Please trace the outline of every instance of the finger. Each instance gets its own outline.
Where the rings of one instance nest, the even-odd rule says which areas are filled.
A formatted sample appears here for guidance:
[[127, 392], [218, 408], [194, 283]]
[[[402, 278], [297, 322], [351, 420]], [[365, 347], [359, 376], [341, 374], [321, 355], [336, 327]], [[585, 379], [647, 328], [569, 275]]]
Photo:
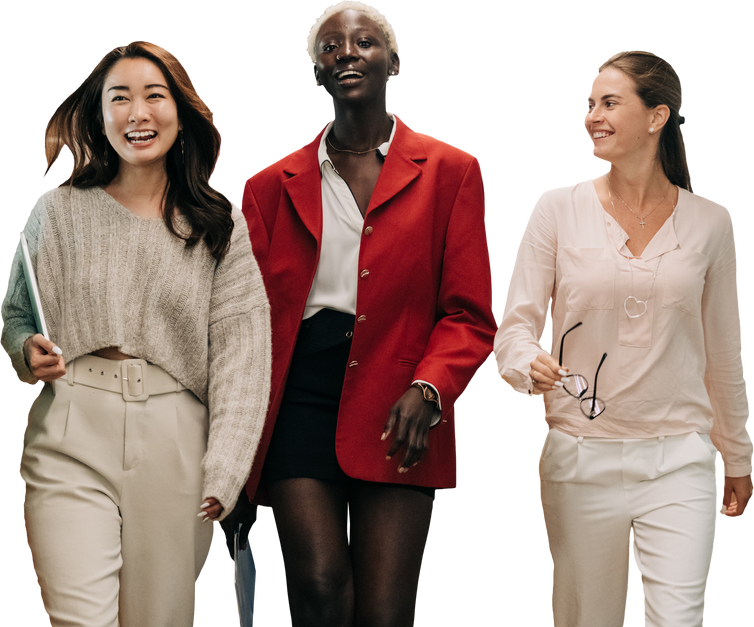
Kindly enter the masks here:
[[45, 353], [58, 356], [63, 354], [62, 353], [61, 349], [53, 342], [42, 335], [38, 333], [33, 336], [32, 339], [33, 345], [34, 345], [42, 349]]
[[398, 419], [398, 408], [397, 404], [392, 407], [390, 411], [388, 420], [385, 425], [383, 433], [380, 440], [384, 441], [388, 437]]
[[391, 459], [405, 443], [408, 435], [408, 429], [407, 420], [404, 416], [399, 415], [395, 429], [395, 436], [387, 454], [387, 459]]

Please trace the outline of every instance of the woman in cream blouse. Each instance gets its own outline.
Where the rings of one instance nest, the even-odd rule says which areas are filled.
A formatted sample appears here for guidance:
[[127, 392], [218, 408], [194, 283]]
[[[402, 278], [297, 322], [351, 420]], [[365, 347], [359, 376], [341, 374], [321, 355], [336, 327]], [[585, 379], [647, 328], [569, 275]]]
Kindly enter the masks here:
[[[629, 531], [634, 530], [636, 559], [643, 576], [647, 625], [701, 625], [706, 578], [710, 563], [716, 510], [714, 462], [717, 449], [725, 462], [724, 514], [741, 515], [751, 495], [751, 443], [744, 427], [748, 413], [741, 363], [733, 233], [726, 209], [692, 193], [680, 125], [681, 88], [678, 77], [668, 63], [647, 52], [618, 53], [604, 64], [594, 82], [585, 123], [594, 144], [594, 155], [611, 163], [610, 172], [596, 180], [545, 193], [535, 208], [520, 247], [504, 317], [494, 345], [501, 376], [519, 392], [544, 395], [549, 432], [540, 464], [543, 505], [554, 566], [553, 606], [556, 626], [622, 626], [627, 587]], [[538, 345], [551, 299], [553, 326], [551, 355]]]

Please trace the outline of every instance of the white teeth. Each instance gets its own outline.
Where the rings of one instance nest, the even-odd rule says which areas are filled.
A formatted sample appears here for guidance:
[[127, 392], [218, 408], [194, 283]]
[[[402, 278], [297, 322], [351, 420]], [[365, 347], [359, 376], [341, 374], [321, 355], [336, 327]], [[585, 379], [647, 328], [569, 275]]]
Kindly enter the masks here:
[[358, 78], [363, 76], [363, 73], [353, 70], [347, 70], [342, 72], [337, 75], [338, 80], [342, 80], [353, 76]]
[[593, 138], [596, 139], [608, 137], [610, 134], [611, 133], [603, 132], [597, 132], [593, 133]]
[[134, 139], [143, 138], [150, 138], [156, 135], [156, 132], [152, 131], [135, 131], [127, 133], [127, 137]]

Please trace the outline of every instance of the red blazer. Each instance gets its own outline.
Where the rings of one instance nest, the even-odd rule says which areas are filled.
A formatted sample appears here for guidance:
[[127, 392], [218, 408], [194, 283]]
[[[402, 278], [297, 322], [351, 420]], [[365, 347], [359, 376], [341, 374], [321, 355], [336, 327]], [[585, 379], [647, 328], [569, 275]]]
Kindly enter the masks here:
[[[491, 309], [491, 281], [484, 223], [483, 185], [478, 163], [472, 156], [430, 137], [415, 133], [396, 118], [397, 128], [365, 216], [360, 247], [355, 326], [339, 411], [336, 440], [337, 459], [345, 473], [357, 479], [443, 488], [456, 486], [454, 403], [491, 350], [496, 326]], [[269, 412], [247, 487], [248, 496], [254, 497], [278, 412], [297, 335], [319, 259], [322, 227], [321, 177], [317, 156], [322, 133], [311, 143], [247, 180], [242, 207], [247, 221], [253, 249], [265, 282], [272, 315], [272, 380]], [[406, 474], [397, 473], [404, 448], [388, 462], [385, 458], [391, 440], [380, 441], [391, 407], [417, 378], [436, 386], [442, 401], [442, 421], [429, 432], [429, 448], [423, 460]]]

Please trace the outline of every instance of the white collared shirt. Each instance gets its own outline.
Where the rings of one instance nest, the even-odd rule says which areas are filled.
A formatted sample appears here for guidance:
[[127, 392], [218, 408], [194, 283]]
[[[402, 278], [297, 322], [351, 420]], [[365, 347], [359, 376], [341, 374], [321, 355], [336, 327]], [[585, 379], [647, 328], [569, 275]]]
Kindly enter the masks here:
[[[306, 304], [303, 319], [310, 318], [322, 309], [327, 308], [355, 315], [358, 277], [358, 260], [364, 220], [350, 187], [338, 173], [328, 155], [326, 140], [333, 126], [332, 121], [323, 132], [318, 151], [321, 179], [323, 220], [320, 256], [314, 279]], [[397, 126], [394, 114], [388, 114], [393, 123], [390, 138], [376, 149], [385, 159], [395, 134]], [[436, 425], [441, 417], [441, 410], [437, 409], [431, 425]], [[429, 385], [434, 389], [440, 403], [439, 392], [432, 383], [422, 380], [415, 380]]]

